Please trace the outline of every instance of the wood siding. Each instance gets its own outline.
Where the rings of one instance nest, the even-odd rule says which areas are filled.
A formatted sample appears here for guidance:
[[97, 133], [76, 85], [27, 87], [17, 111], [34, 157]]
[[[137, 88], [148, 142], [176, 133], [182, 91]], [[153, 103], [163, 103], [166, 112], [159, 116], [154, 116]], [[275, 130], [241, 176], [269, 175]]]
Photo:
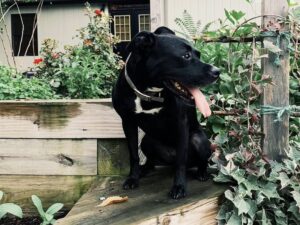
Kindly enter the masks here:
[[22, 102], [10, 101], [0, 102], [0, 122], [1, 126], [0, 133], [0, 138], [45, 138], [49, 139], [69, 138], [73, 139], [80, 138], [90, 138], [94, 139], [101, 138], [123, 138], [124, 134], [121, 125], [120, 118], [113, 109], [110, 100], [73, 101], [59, 100], [57, 101], [26, 101]]
[[97, 175], [97, 139], [83, 140], [52, 140], [30, 139], [0, 139], [0, 174], [15, 174], [22, 175], [20, 174], [41, 175]]

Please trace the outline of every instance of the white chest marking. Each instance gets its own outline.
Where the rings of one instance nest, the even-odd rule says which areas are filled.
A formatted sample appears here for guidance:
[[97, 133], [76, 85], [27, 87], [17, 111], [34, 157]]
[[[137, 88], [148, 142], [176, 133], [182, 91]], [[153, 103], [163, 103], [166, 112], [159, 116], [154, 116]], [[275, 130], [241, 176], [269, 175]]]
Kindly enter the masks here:
[[141, 100], [138, 96], [135, 100], [135, 113], [137, 114], [139, 113], [152, 114], [152, 115], [156, 113], [159, 113], [162, 108], [162, 107], [150, 109], [148, 110], [144, 110], [141, 105]]
[[153, 87], [149, 87], [151, 88], [147, 88], [146, 91], [155, 92], [160, 92], [164, 89], [163, 88]]

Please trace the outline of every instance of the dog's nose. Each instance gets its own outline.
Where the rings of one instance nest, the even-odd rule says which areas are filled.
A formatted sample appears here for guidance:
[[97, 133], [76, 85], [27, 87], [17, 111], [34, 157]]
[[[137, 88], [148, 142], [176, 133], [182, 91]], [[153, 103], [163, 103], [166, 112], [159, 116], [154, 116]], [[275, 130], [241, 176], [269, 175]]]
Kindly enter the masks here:
[[220, 69], [216, 67], [212, 66], [210, 73], [211, 76], [215, 78], [218, 78], [220, 74]]

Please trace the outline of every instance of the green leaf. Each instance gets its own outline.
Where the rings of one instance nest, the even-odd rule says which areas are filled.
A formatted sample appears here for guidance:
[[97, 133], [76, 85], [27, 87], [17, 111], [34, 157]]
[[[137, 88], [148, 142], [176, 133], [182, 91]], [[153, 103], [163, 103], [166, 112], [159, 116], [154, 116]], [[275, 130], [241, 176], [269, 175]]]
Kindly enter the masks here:
[[232, 18], [229, 12], [225, 9], [224, 9], [226, 17], [232, 24], [235, 24], [235, 22]]
[[[15, 204], [11, 203], [5, 203], [0, 205], [0, 215], [4, 216], [7, 213], [9, 213], [20, 218], [24, 217], [23, 216], [23, 213], [21, 207]], [[4, 211], [4, 215], [3, 213]], [[0, 218], [1, 220], [1, 216]]]
[[247, 214], [249, 212], [250, 208], [250, 205], [242, 198], [239, 197], [235, 198], [233, 202], [235, 206], [238, 210], [238, 215], [240, 215], [244, 213], [245, 214]]
[[242, 223], [241, 218], [238, 216], [236, 211], [234, 211], [234, 212], [229, 219], [226, 225], [241, 225]]
[[225, 193], [224, 192], [226, 198], [232, 202], [234, 201], [234, 196], [232, 191], [228, 190], [226, 190]]
[[237, 21], [241, 19], [245, 14], [244, 12], [240, 11], [238, 11], [232, 10], [230, 13], [233, 18]]
[[223, 133], [218, 134], [215, 138], [215, 143], [220, 144], [225, 144], [223, 143], [228, 142], [228, 139], [227, 134]]
[[50, 222], [54, 217], [54, 215], [53, 214], [49, 214], [45, 213], [45, 217], [46, 221]]
[[300, 210], [300, 193], [296, 191], [293, 191], [291, 192], [293, 197], [296, 202], [296, 204]]
[[62, 209], [64, 205], [61, 203], [56, 203], [54, 204], [48, 208], [49, 209], [45, 212], [48, 214], [54, 215], [55, 213]]
[[286, 173], [284, 172], [280, 172], [278, 178], [280, 181], [281, 185], [281, 189], [285, 188], [286, 187], [290, 184], [290, 180]]
[[39, 197], [35, 195], [33, 195], [31, 196], [33, 204], [35, 205], [40, 215], [40, 216], [44, 218], [45, 217], [45, 213], [42, 206], [42, 203]]
[[3, 197], [4, 193], [1, 191], [0, 192], [0, 201]]
[[268, 182], [267, 184], [261, 185], [261, 190], [260, 188], [261, 193], [265, 195], [269, 200], [272, 198], [274, 198], [281, 199], [281, 198], [278, 193], [276, 189], [277, 186], [276, 183]]

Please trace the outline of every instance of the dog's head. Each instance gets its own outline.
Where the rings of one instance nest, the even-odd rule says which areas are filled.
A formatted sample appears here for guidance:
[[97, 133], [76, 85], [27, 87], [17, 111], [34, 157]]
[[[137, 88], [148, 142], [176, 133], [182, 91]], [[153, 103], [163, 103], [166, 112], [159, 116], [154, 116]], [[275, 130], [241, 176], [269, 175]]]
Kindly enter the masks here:
[[148, 32], [141, 32], [136, 35], [128, 47], [128, 51], [137, 57], [138, 61], [142, 61], [144, 65], [144, 69], [147, 75], [144, 79], [149, 85], [159, 87], [165, 86], [181, 95], [190, 96], [191, 90], [200, 86], [204, 86], [213, 82], [218, 78], [220, 73], [219, 69], [211, 65], [201, 62], [200, 57], [200, 52], [193, 47], [189, 42], [182, 38], [175, 35], [175, 33], [166, 27], [159, 27], [154, 33]]

